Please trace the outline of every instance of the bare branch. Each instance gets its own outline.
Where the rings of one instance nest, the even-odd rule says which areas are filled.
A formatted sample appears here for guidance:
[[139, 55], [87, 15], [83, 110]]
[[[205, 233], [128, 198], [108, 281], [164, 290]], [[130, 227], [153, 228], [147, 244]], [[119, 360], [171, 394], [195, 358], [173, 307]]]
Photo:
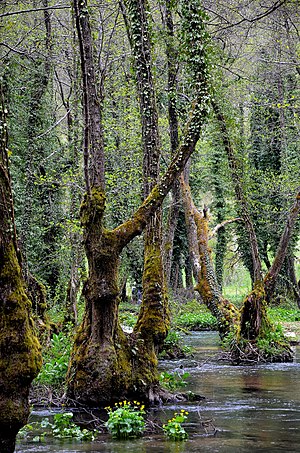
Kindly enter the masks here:
[[223, 228], [228, 224], [235, 222], [243, 221], [244, 220], [240, 217], [235, 218], [226, 220], [219, 224], [215, 226], [215, 228], [210, 232], [209, 236], [209, 240], [212, 239], [219, 229]]
[[70, 6], [68, 5], [56, 5], [47, 7], [39, 8], [34, 8], [26, 10], [22, 10], [10, 12], [5, 12], [7, 13], [0, 14], [0, 18], [5, 17], [16, 15], [24, 14], [32, 12], [41, 11], [53, 10], [70, 9]]
[[245, 22], [252, 23], [253, 23], [262, 19], [266, 17], [272, 13], [285, 4], [287, 0], [277, 0], [274, 4], [273, 6], [268, 9], [263, 13], [252, 18], [243, 17], [240, 21], [233, 23], [224, 27], [222, 27], [222, 31], [223, 30], [237, 26]]

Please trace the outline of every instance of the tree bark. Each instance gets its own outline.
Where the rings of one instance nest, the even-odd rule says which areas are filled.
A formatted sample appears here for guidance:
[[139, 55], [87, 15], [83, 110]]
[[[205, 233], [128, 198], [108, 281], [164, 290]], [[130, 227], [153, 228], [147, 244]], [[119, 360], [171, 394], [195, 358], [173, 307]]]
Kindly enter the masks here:
[[[169, 167], [158, 183], [151, 189], [150, 193], [131, 218], [113, 230], [104, 229], [103, 222], [105, 210], [105, 198], [103, 179], [91, 178], [81, 208], [81, 221], [84, 233], [84, 243], [89, 266], [89, 275], [83, 291], [86, 302], [84, 318], [76, 337], [69, 367], [67, 397], [75, 403], [81, 403], [92, 406], [106, 404], [124, 398], [135, 397], [151, 402], [155, 399], [157, 380], [156, 371], [157, 361], [155, 346], [166, 333], [159, 327], [166, 322], [148, 315], [144, 319], [141, 313], [139, 324], [132, 335], [125, 335], [120, 326], [118, 318], [119, 293], [118, 282], [119, 258], [122, 250], [133, 238], [140, 234], [154, 217], [175, 180], [183, 169], [199, 138], [202, 126], [206, 118], [209, 98], [206, 65], [202, 61], [198, 71], [203, 71], [202, 82], [198, 86], [193, 107], [183, 136], [183, 140]], [[83, 49], [92, 45], [89, 26], [84, 32], [80, 29], [88, 24], [88, 15], [85, 2], [79, 3], [75, 0], [75, 12], [78, 36], [80, 43], [82, 74], [86, 74], [92, 63], [92, 49]], [[101, 112], [91, 107], [89, 101], [91, 93], [86, 92], [83, 100], [86, 143], [84, 152], [89, 153], [89, 141], [93, 134], [93, 124], [101, 128]], [[163, 316], [165, 310], [158, 306], [158, 299], [154, 298], [148, 310]], [[161, 283], [160, 267], [155, 267], [157, 275], [149, 275], [149, 291], [152, 292], [152, 281]], [[91, 70], [84, 86], [84, 92], [89, 90], [91, 84], [96, 87], [96, 80], [91, 76], [96, 72]], [[157, 260], [158, 251], [153, 247], [146, 260]], [[103, 154], [103, 143], [99, 139], [93, 153]], [[97, 156], [92, 161], [94, 165], [103, 165], [103, 159]], [[96, 169], [94, 174], [101, 175], [104, 171]], [[85, 165], [89, 165], [89, 154], [85, 160]], [[150, 334], [150, 347], [146, 342]], [[84, 21], [81, 20], [80, 14], [84, 14]], [[89, 121], [92, 114], [94, 121]], [[157, 287], [153, 293], [157, 294]], [[102, 104], [97, 104], [100, 109]], [[86, 169], [85, 174], [90, 172]]]
[[[209, 235], [207, 210], [205, 208], [202, 214], [198, 211], [193, 202], [189, 185], [185, 180], [182, 174], [180, 180], [183, 200], [187, 214], [190, 218], [188, 222], [194, 221], [196, 226], [197, 242], [197, 254], [199, 258], [200, 268], [195, 289], [198, 291], [203, 301], [217, 320], [219, 333], [222, 340], [227, 335], [238, 321], [239, 317], [238, 311], [234, 305], [230, 303], [222, 297], [221, 289], [217, 280], [211, 257], [211, 253], [208, 245]], [[194, 243], [194, 249], [196, 244]]]
[[271, 267], [268, 271], [264, 279], [264, 285], [266, 296], [267, 301], [270, 301], [274, 291], [277, 279], [285, 258], [287, 253], [288, 248], [296, 221], [298, 217], [300, 209], [300, 191], [298, 191], [294, 202], [290, 209], [286, 222], [285, 227], [281, 236], [278, 246], [276, 254]]
[[26, 294], [26, 285], [22, 276], [20, 252], [17, 245], [10, 177], [7, 150], [6, 112], [3, 99], [2, 86], [0, 86], [0, 208], [0, 338], [0, 450], [4, 453], [12, 453], [14, 449], [16, 436], [19, 429], [26, 424], [29, 413], [29, 389], [32, 381], [37, 375], [41, 366], [41, 356], [39, 343], [35, 335], [33, 321], [31, 315], [31, 304]]
[[[178, 51], [175, 47], [174, 40], [174, 26], [172, 12], [172, 8], [170, 0], [166, 0], [165, 9], [165, 15], [164, 20], [167, 34], [166, 41], [166, 51], [168, 70], [168, 110], [169, 126], [170, 144], [171, 156], [174, 155], [178, 147], [179, 141], [178, 126], [178, 116], [176, 106], [177, 83], [178, 61]], [[170, 283], [172, 264], [174, 238], [176, 227], [178, 221], [179, 207], [181, 203], [180, 192], [180, 186], [179, 181], [176, 180], [171, 190], [170, 205], [168, 214], [167, 225], [163, 243], [164, 261], [164, 268], [167, 288], [170, 288]]]

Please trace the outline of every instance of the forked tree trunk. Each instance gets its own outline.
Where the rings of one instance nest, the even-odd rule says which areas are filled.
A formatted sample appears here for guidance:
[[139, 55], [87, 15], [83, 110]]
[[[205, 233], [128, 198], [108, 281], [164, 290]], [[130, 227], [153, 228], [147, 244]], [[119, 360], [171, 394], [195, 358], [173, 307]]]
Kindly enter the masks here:
[[[101, 114], [101, 104], [95, 91], [96, 83], [92, 51], [93, 46], [85, 1], [74, 0], [74, 7], [80, 48], [83, 79], [85, 135], [84, 149], [86, 186], [87, 190], [81, 209], [81, 221], [84, 233], [84, 243], [89, 266], [89, 275], [83, 291], [86, 301], [84, 319], [76, 337], [69, 368], [67, 397], [75, 403], [79, 402], [91, 406], [110, 403], [121, 398], [140, 398], [146, 401], [154, 401], [157, 388], [157, 360], [155, 348], [165, 334], [166, 316], [160, 295], [157, 300], [158, 288], [151, 285], [162, 281], [161, 264], [157, 267], [152, 262], [148, 288], [150, 295], [152, 290], [155, 296], [140, 315], [137, 327], [132, 335], [125, 335], [120, 326], [118, 318], [119, 293], [118, 282], [119, 257], [123, 249], [135, 236], [139, 235], [154, 217], [175, 180], [183, 169], [199, 138], [202, 126], [207, 115], [207, 105], [209, 97], [207, 87], [207, 72], [205, 62], [199, 62], [199, 72], [203, 73], [202, 81], [198, 85], [192, 112], [177, 153], [158, 185], [154, 186], [149, 195], [130, 220], [111, 231], [104, 228], [103, 221], [105, 207], [104, 178], [104, 168], [96, 168], [103, 165], [103, 150]], [[161, 259], [160, 249], [152, 248], [146, 259], [156, 261]], [[153, 268], [157, 274], [153, 275]]]
[[37, 376], [41, 366], [41, 355], [39, 343], [35, 335], [33, 321], [30, 313], [31, 305], [26, 293], [26, 287], [21, 270], [20, 252], [17, 245], [10, 177], [8, 164], [7, 145], [7, 137], [5, 111], [2, 93], [2, 87], [0, 86], [0, 214], [0, 357], [0, 452], [5, 453], [12, 453], [14, 449], [16, 436], [19, 429], [26, 424], [29, 413], [29, 391], [32, 380]]

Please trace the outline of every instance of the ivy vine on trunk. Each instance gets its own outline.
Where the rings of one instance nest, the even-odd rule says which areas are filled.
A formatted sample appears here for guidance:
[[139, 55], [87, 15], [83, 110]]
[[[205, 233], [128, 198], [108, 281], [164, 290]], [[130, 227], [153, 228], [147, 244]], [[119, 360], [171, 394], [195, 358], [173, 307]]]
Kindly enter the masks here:
[[[149, 194], [130, 219], [111, 231], [104, 227], [105, 216], [104, 155], [102, 117], [101, 106], [102, 92], [94, 92], [97, 87], [93, 57], [93, 45], [86, 2], [74, 0], [74, 8], [80, 51], [83, 82], [83, 105], [85, 129], [85, 140], [84, 144], [85, 164], [86, 192], [80, 212], [84, 238], [84, 244], [90, 272], [83, 291], [86, 303], [83, 321], [76, 336], [68, 373], [68, 387], [67, 394], [69, 401], [92, 406], [105, 405], [111, 401], [132, 396], [150, 402], [156, 401], [158, 390], [156, 345], [161, 339], [161, 320], [141, 315], [133, 334], [126, 334], [122, 331], [118, 317], [119, 293], [118, 278], [120, 255], [125, 246], [135, 237], [141, 234], [147, 225], [152, 221], [175, 180], [183, 169], [197, 142], [207, 115], [209, 98], [208, 81], [208, 71], [205, 59], [199, 59], [198, 70], [201, 75], [182, 141], [169, 167], [158, 183], [149, 185]], [[201, 32], [198, 36], [200, 41], [202, 35], [203, 23], [200, 15]], [[153, 276], [150, 277], [150, 291]]]

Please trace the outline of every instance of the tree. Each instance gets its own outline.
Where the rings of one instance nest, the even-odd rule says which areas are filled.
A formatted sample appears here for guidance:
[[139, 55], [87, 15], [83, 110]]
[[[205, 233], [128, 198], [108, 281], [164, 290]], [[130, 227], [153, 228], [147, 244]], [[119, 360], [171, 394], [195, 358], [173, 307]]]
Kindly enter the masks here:
[[[199, 27], [189, 32], [198, 34], [197, 47], [194, 51], [199, 57], [195, 63], [198, 67], [199, 78], [192, 109], [183, 138], [176, 155], [158, 184], [153, 187], [145, 200], [128, 220], [111, 230], [105, 228], [104, 223], [105, 206], [104, 167], [102, 131], [101, 105], [103, 93], [96, 84], [93, 56], [93, 45], [88, 12], [86, 3], [74, 0], [74, 7], [81, 59], [83, 85], [84, 133], [84, 145], [86, 192], [81, 208], [81, 222], [83, 227], [85, 249], [89, 265], [89, 274], [84, 290], [86, 305], [83, 321], [76, 337], [71, 359], [68, 376], [68, 398], [74, 401], [90, 405], [102, 404], [125, 397], [133, 396], [151, 402], [157, 398], [157, 377], [156, 368], [157, 360], [151, 339], [148, 346], [145, 327], [142, 335], [137, 328], [132, 335], [127, 335], [122, 331], [118, 319], [119, 292], [118, 285], [118, 274], [120, 253], [131, 240], [142, 232], [157, 210], [194, 149], [207, 114], [208, 92], [208, 73], [205, 55], [205, 48], [200, 40], [204, 36], [202, 16], [198, 9], [196, 13]], [[152, 322], [148, 330], [151, 336], [155, 335], [155, 326]], [[138, 22], [141, 18], [137, 16], [130, 19]], [[136, 1], [131, 3], [136, 6]], [[135, 38], [140, 39], [140, 35]]]
[[[224, 299], [221, 292], [212, 263], [208, 242], [209, 236], [208, 232], [207, 209], [203, 209], [203, 215], [194, 207], [189, 187], [181, 176], [181, 184], [190, 215], [196, 221], [198, 242], [201, 265], [197, 288], [201, 295], [204, 302], [216, 317], [221, 338], [225, 338], [229, 333], [233, 334], [233, 342], [231, 343], [232, 357], [235, 362], [261, 360], [280, 361], [291, 360], [292, 354], [287, 342], [282, 338], [276, 339], [275, 330], [267, 316], [267, 302], [271, 299], [279, 273], [285, 258], [297, 217], [300, 211], [300, 196], [299, 191], [294, 203], [290, 209], [281, 237], [273, 263], [267, 273], [263, 276], [257, 237], [241, 181], [240, 171], [233, 147], [228, 132], [226, 121], [218, 105], [213, 100], [212, 104], [220, 125], [221, 135], [228, 159], [233, 184], [238, 205], [238, 211], [243, 221], [248, 237], [252, 260], [252, 266], [254, 278], [253, 288], [251, 293], [247, 295], [239, 312], [235, 306]], [[259, 340], [265, 340], [269, 347], [264, 349], [260, 347]]]
[[39, 343], [35, 335], [34, 325], [31, 315], [31, 304], [27, 296], [26, 287], [22, 274], [21, 265], [21, 255], [18, 246], [14, 218], [14, 211], [12, 195], [7, 142], [7, 126], [6, 111], [3, 94], [3, 80], [1, 80], [0, 91], [1, 101], [0, 112], [0, 242], [0, 360], [0, 448], [2, 453], [12, 453], [14, 449], [16, 436], [19, 429], [26, 424], [29, 413], [29, 389], [32, 381], [37, 375], [41, 366], [41, 356]]

